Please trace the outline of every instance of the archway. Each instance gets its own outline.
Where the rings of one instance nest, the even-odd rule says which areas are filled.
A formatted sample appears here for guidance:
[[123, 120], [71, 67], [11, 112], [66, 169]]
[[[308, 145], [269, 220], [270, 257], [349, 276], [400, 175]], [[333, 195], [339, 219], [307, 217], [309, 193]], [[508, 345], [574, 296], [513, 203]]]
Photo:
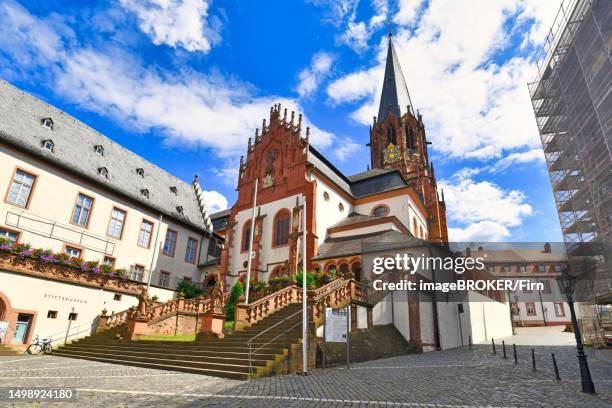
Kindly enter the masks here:
[[346, 263], [342, 263], [339, 268], [339, 272], [341, 277], [345, 278], [350, 269], [348, 264]]
[[207, 291], [211, 289], [215, 286], [216, 282], [216, 277], [214, 273], [209, 273], [205, 279], [204, 282], [204, 289]]
[[354, 262], [353, 262], [351, 266], [351, 270], [354, 276], [354, 279], [358, 281], [359, 283], [361, 280], [361, 274], [362, 270], [361, 263], [358, 261]]

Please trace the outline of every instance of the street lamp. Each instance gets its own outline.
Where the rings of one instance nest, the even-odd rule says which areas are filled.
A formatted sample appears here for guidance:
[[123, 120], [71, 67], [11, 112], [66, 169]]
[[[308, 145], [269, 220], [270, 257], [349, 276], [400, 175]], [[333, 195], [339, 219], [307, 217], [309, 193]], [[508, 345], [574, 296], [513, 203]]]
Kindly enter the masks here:
[[579, 362], [582, 386], [582, 391], [586, 393], [595, 393], [595, 388], [591, 376], [583, 346], [574, 308], [573, 294], [576, 286], [576, 277], [568, 273], [567, 268], [564, 268], [560, 275], [556, 279], [559, 286], [563, 294], [565, 294], [570, 311], [577, 347], [577, 355]]

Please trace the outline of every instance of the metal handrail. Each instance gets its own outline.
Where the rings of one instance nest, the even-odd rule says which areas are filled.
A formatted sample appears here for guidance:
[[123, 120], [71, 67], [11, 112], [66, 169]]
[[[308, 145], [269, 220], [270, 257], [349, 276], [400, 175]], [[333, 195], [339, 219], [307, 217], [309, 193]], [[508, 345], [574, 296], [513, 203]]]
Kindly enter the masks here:
[[[69, 328], [71, 329], [59, 331], [50, 335], [43, 337], [43, 338], [48, 340], [52, 343], [56, 342], [63, 339], [65, 343], [69, 339], [73, 337], [82, 333], [92, 332], [93, 328], [91, 323], [87, 324], [84, 324], [74, 327]], [[80, 331], [73, 332], [78, 329]], [[53, 338], [59, 336], [55, 339]]]
[[[279, 334], [271, 339], [264, 343], [256, 349], [252, 351], [252, 346], [253, 340], [257, 338], [267, 332], [271, 329], [275, 327], [293, 317], [302, 313], [304, 311], [300, 310], [277, 323], [265, 330], [254, 336], [247, 341], [248, 350], [249, 370], [249, 375], [252, 376], [253, 372], [252, 359], [252, 355], [260, 350], [272, 342], [303, 323], [301, 320], [297, 323]], [[306, 308], [310, 310], [310, 306]]]

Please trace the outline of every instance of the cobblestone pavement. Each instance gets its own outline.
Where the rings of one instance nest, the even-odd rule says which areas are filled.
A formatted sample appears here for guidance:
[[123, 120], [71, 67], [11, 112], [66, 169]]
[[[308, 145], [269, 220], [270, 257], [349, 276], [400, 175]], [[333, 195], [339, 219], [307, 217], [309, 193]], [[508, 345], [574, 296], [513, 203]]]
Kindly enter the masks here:
[[[70, 387], [77, 390], [78, 401], [67, 403], [48, 403], [41, 406], [102, 407], [162, 407], [263, 406], [267, 407], [362, 406], [370, 405], [463, 407], [468, 406], [505, 406], [603, 407], [612, 406], [612, 350], [600, 351], [589, 350], [589, 362], [598, 394], [594, 396], [581, 393], [577, 361], [573, 347], [535, 346], [537, 372], [531, 369], [531, 346], [517, 346], [519, 364], [514, 364], [511, 344], [507, 349], [507, 359], [502, 358], [501, 344], [497, 348], [497, 354], [493, 356], [490, 345], [479, 345], [471, 351], [467, 348], [398, 357], [355, 364], [349, 368], [314, 369], [308, 376], [292, 375], [272, 377], [246, 382], [159, 370], [147, 369], [51, 356], [33, 357], [0, 357], [0, 387]], [[556, 353], [562, 381], [555, 381], [550, 355], [551, 351]], [[0, 400], [0, 406], [40, 406], [36, 404], [12, 404]]]

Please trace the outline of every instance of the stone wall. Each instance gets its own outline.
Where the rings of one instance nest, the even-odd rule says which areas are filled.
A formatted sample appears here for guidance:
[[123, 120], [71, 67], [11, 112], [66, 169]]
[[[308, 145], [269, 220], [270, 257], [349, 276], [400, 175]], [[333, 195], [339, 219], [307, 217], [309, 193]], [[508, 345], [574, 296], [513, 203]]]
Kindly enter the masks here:
[[[350, 358], [351, 362], [356, 362], [373, 360], [407, 354], [418, 353], [419, 350], [410, 346], [399, 331], [391, 324], [375, 326], [368, 329], [359, 329], [351, 332], [351, 339]], [[346, 364], [346, 343], [327, 343], [326, 367], [344, 365]], [[322, 367], [323, 359], [323, 341], [320, 337], [317, 342], [317, 367]]]

